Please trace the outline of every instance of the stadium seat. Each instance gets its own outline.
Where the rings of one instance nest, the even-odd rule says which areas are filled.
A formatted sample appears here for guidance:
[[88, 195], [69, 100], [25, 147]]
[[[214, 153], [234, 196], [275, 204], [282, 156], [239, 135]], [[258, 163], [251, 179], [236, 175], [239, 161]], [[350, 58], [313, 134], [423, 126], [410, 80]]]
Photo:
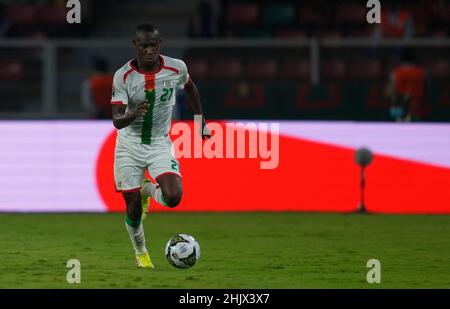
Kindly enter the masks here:
[[17, 81], [23, 78], [23, 67], [22, 63], [13, 60], [13, 61], [9, 59], [10, 60], [1, 60], [0, 62], [0, 66], [3, 70], [0, 70], [0, 80], [5, 81]]
[[327, 22], [327, 17], [322, 15], [318, 12], [309, 6], [305, 5], [300, 8], [299, 14], [299, 18], [300, 24], [305, 25], [314, 25], [318, 26], [321, 25], [325, 25]]
[[209, 72], [209, 65], [207, 61], [199, 59], [194, 59], [196, 60], [188, 60], [186, 61], [190, 76], [194, 79], [202, 79], [206, 78]]
[[448, 79], [449, 77], [449, 62], [446, 60], [438, 60], [434, 61], [429, 61], [425, 63], [425, 66], [431, 78], [442, 79]]
[[445, 84], [438, 99], [437, 100], [437, 104], [439, 107], [450, 108], [450, 86]]
[[450, 3], [444, 3], [442, 6], [441, 5], [437, 11], [438, 14], [437, 19], [441, 21], [446, 23], [450, 23]]
[[325, 60], [320, 64], [322, 77], [325, 79], [330, 80], [341, 80], [345, 78], [346, 76], [347, 67], [345, 62], [341, 60]]
[[440, 29], [442, 30], [438, 30], [431, 33], [431, 37], [434, 38], [439, 38], [446, 39], [448, 35], [447, 31], [444, 29]]
[[246, 38], [265, 38], [272, 37], [272, 32], [270, 29], [266, 29], [262, 28], [263, 29], [244, 29], [240, 31], [239, 32], [239, 37]]
[[66, 24], [66, 11], [65, 7], [59, 7], [47, 6], [45, 7], [39, 11], [40, 15], [40, 21], [44, 23], [53, 24]]
[[371, 25], [368, 25], [364, 27], [357, 27], [357, 29], [353, 29], [346, 32], [346, 36], [347, 36], [351, 38], [372, 38], [375, 30], [375, 26]]
[[363, 60], [355, 60], [348, 63], [348, 74], [349, 78], [356, 79], [366, 79], [375, 80], [380, 79], [381, 75], [381, 65], [379, 61], [373, 60], [369, 61]]
[[244, 75], [246, 78], [255, 79], [273, 79], [277, 77], [278, 69], [278, 65], [276, 61], [272, 60], [259, 60], [255, 61], [251, 61], [245, 66]]
[[272, 25], [287, 24], [291, 24], [295, 22], [295, 18], [296, 12], [295, 5], [291, 3], [274, 3], [269, 5], [264, 6], [262, 17], [263, 24]]
[[316, 85], [312, 85], [308, 83], [304, 83], [299, 85], [297, 91], [295, 102], [296, 107], [301, 110], [310, 110], [323, 111], [333, 109], [337, 107], [341, 103], [342, 99], [342, 95], [341, 90], [335, 83], [323, 83], [323, 82]]
[[329, 38], [337, 39], [343, 37], [342, 33], [338, 30], [317, 30], [311, 32], [311, 37], [320, 39]]
[[36, 18], [36, 10], [34, 6], [32, 5], [13, 5], [7, 9], [6, 15], [9, 21], [13, 23], [24, 24], [30, 24], [34, 22]]
[[306, 36], [305, 32], [301, 31], [289, 30], [281, 30], [276, 32], [275, 37], [280, 38], [306, 38]]
[[232, 108], [260, 108], [264, 106], [266, 99], [264, 88], [264, 84], [256, 82], [238, 81], [230, 87], [225, 99], [225, 107]]
[[450, 4], [448, 3], [447, 3], [445, 8], [444, 19], [447, 23], [450, 23]]
[[309, 80], [310, 78], [310, 62], [307, 60], [299, 60], [295, 59], [297, 60], [287, 60], [282, 63], [280, 73], [280, 77], [283, 78], [288, 79], [292, 79]]
[[241, 62], [239, 60], [235, 59], [226, 59], [228, 60], [217, 61], [212, 63], [211, 65], [210, 76], [214, 78], [218, 78], [231, 79], [237, 78], [241, 76], [242, 66]]
[[371, 111], [384, 111], [387, 115], [389, 110], [390, 104], [390, 96], [386, 94], [387, 90], [386, 89], [386, 83], [380, 82], [369, 83], [368, 95], [368, 99], [367, 106]]
[[420, 32], [418, 33], [426, 31], [427, 26], [431, 21], [432, 23], [432, 19], [436, 19], [439, 17], [434, 15], [433, 9], [433, 5], [427, 5], [424, 3], [420, 3], [421, 2], [417, 3], [408, 6], [408, 10], [411, 12], [414, 17], [415, 33]]
[[254, 24], [258, 22], [259, 16], [259, 8], [257, 4], [245, 3], [230, 3], [227, 9], [227, 18], [228, 22], [233, 23], [237, 23]]
[[347, 23], [361, 24], [366, 23], [366, 19], [367, 9], [365, 5], [361, 3], [340, 3], [337, 8], [336, 17], [336, 22], [339, 24], [349, 24]]

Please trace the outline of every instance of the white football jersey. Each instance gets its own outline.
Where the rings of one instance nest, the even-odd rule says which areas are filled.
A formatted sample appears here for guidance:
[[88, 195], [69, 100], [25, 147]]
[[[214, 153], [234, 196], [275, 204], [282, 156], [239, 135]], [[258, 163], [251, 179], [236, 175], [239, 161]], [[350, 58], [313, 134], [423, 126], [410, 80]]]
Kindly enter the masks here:
[[122, 104], [127, 105], [127, 110], [147, 101], [149, 106], [148, 111], [143, 117], [138, 117], [128, 126], [119, 130], [118, 133], [125, 140], [149, 144], [156, 139], [167, 137], [171, 124], [172, 112], [175, 101], [177, 89], [183, 89], [189, 79], [189, 75], [185, 64], [182, 60], [160, 55], [161, 67], [156, 73], [150, 74], [139, 71], [137, 67], [136, 60], [131, 60], [115, 72], [113, 86], [111, 104]]

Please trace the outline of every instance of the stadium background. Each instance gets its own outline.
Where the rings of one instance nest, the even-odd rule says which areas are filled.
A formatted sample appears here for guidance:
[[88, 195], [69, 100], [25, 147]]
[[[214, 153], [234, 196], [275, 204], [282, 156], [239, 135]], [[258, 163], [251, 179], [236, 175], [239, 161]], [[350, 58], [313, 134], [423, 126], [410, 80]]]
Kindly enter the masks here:
[[[355, 210], [359, 200], [359, 174], [352, 151], [364, 145], [376, 153], [374, 164], [367, 169], [367, 208], [375, 211], [390, 212], [450, 212], [450, 205], [438, 202], [448, 199], [450, 156], [449, 126], [445, 124], [450, 118], [449, 83], [449, 4], [444, 1], [395, 1], [414, 21], [413, 32], [376, 35], [378, 25], [366, 22], [367, 7], [360, 1], [343, 1], [338, 4], [332, 1], [205, 1], [169, 1], [165, 4], [151, 1], [106, 2], [88, 1], [82, 3], [82, 24], [67, 24], [65, 1], [6, 1], [1, 10], [2, 39], [0, 47], [2, 65], [0, 114], [3, 126], [2, 145], [10, 145], [1, 153], [3, 190], [1, 208], [6, 211], [96, 211], [124, 209], [119, 194], [115, 200], [111, 174], [112, 158], [100, 160], [102, 146], [114, 130], [111, 121], [94, 119], [108, 117], [108, 113], [99, 115], [83, 101], [82, 87], [95, 71], [94, 65], [101, 60], [105, 63], [105, 72], [110, 74], [135, 54], [129, 41], [136, 24], [148, 21], [158, 24], [164, 37], [163, 53], [185, 59], [192, 77], [199, 87], [206, 115], [211, 120], [247, 119], [256, 121], [289, 120], [281, 123], [280, 167], [275, 170], [260, 170], [254, 159], [181, 160], [185, 178], [186, 194], [183, 205], [176, 210]], [[389, 116], [389, 74], [400, 61], [402, 50], [412, 45], [431, 77], [430, 114], [425, 124], [398, 124]], [[184, 98], [179, 97], [175, 119], [193, 119]], [[14, 188], [33, 187], [34, 204], [22, 201]], [[230, 182], [239, 190], [239, 202], [216, 198], [225, 195]], [[299, 194], [282, 194], [272, 198], [261, 194], [246, 194], [267, 190], [294, 192]], [[20, 175], [31, 170], [42, 178], [37, 186], [34, 177], [23, 179]], [[55, 194], [64, 197], [72, 203], [51, 202]], [[27, 123], [24, 119], [61, 120]], [[211, 168], [225, 171], [220, 175], [210, 175]], [[24, 138], [29, 141], [26, 145], [14, 142]], [[17, 170], [18, 157], [23, 162]]]
[[[280, 164], [276, 170], [260, 170], [260, 159], [181, 159], [184, 193], [182, 204], [171, 212], [287, 211], [287, 219], [279, 219], [280, 225], [294, 220], [317, 222], [341, 222], [325, 215], [301, 218], [292, 211], [346, 213], [357, 211], [360, 198], [360, 170], [354, 159], [356, 148], [367, 147], [375, 153], [374, 162], [366, 168], [366, 210], [376, 213], [419, 214], [450, 214], [450, 109], [449, 56], [450, 2], [441, 0], [425, 1], [381, 1], [383, 12], [395, 3], [413, 23], [413, 27], [398, 29], [391, 33], [382, 26], [366, 23], [366, 1], [263, 1], [249, 0], [185, 1], [179, 0], [153, 1], [81, 1], [81, 24], [67, 24], [65, 1], [4, 1], [0, 3], [0, 141], [2, 148], [0, 155], [0, 213], [97, 212], [124, 212], [122, 196], [115, 192], [112, 176], [112, 164], [115, 130], [108, 115], [109, 105], [96, 106], [86, 100], [86, 84], [100, 71], [109, 75], [134, 56], [131, 40], [135, 26], [146, 21], [158, 25], [163, 35], [162, 53], [185, 60], [192, 78], [199, 88], [206, 117], [209, 121], [274, 122], [280, 123]], [[388, 85], [390, 72], [401, 62], [401, 52], [411, 47], [430, 76], [429, 116], [421, 122], [396, 123], [389, 115], [390, 89]], [[438, 247], [445, 234], [445, 215], [433, 220], [415, 216], [414, 223], [378, 222], [389, 231], [393, 223], [414, 234], [416, 224], [429, 224], [429, 235]], [[177, 121], [191, 121], [193, 117], [180, 93], [174, 117]], [[448, 277], [433, 277], [440, 286], [448, 286]], [[255, 219], [248, 218], [249, 226], [263, 220], [255, 213]], [[155, 213], [168, 211], [157, 205], [151, 207]], [[444, 250], [436, 259], [437, 263], [449, 255]], [[417, 243], [428, 243], [429, 239], [417, 237]], [[369, 219], [346, 219], [346, 224]], [[279, 286], [297, 286], [288, 280]], [[14, 279], [2, 283], [14, 285]]]

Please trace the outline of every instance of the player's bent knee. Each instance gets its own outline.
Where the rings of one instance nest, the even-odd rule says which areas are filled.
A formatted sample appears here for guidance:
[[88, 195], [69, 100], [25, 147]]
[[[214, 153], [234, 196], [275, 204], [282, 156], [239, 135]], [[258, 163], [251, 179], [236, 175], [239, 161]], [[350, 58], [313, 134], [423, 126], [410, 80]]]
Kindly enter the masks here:
[[182, 192], [175, 192], [174, 193], [170, 193], [165, 196], [165, 200], [167, 204], [167, 206], [172, 208], [178, 206], [181, 201]]
[[161, 187], [162, 192], [165, 204], [169, 207], [176, 207], [180, 203], [182, 195], [182, 191], [181, 178], [177, 175], [172, 174], [168, 174], [162, 176], [157, 180]]

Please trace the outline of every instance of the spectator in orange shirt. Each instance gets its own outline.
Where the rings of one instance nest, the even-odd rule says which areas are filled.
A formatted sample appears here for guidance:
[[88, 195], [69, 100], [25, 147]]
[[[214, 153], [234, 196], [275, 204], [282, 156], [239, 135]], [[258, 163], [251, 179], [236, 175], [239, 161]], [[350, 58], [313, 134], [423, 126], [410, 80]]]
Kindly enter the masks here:
[[400, 7], [400, 5], [394, 1], [387, 4], [387, 9], [382, 9], [381, 14], [381, 22], [377, 28], [376, 27], [375, 36], [377, 38], [409, 38], [413, 37], [414, 33], [414, 21], [412, 13], [408, 9]]
[[419, 64], [411, 50], [407, 49], [402, 52], [402, 62], [398, 67], [394, 69], [391, 75], [392, 103], [390, 111], [392, 117], [399, 121], [418, 121], [426, 119], [429, 113], [428, 97], [429, 89], [429, 80], [423, 66]]
[[97, 57], [93, 59], [94, 71], [88, 79], [82, 84], [82, 102], [84, 109], [87, 113], [89, 118], [102, 119], [111, 119], [111, 111], [110, 100], [112, 91], [113, 75], [108, 72], [108, 65], [105, 59]]

